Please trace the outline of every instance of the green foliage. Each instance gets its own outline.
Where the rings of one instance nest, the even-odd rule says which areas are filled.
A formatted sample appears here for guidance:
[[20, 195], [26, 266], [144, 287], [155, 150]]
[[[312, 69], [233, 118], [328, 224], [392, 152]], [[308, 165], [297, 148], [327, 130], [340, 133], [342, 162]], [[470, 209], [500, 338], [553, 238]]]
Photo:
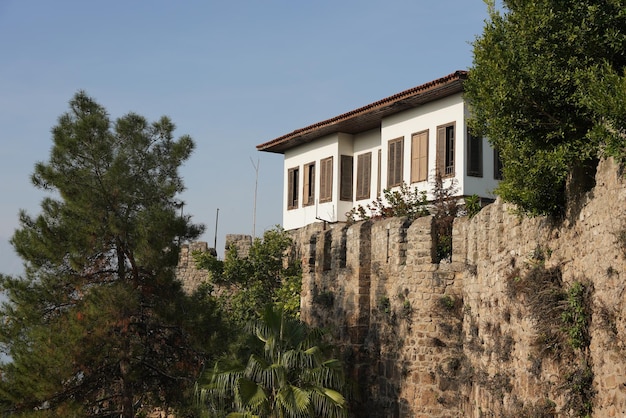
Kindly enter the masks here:
[[380, 313], [389, 314], [391, 313], [391, 303], [389, 297], [383, 295], [379, 297], [377, 306]]
[[177, 195], [185, 189], [177, 169], [191, 154], [194, 144], [188, 136], [173, 138], [174, 124], [165, 116], [153, 124], [132, 113], [111, 122], [105, 109], [84, 93], [79, 91], [70, 102], [70, 110], [60, 117], [52, 131], [53, 141], [49, 161], [36, 164], [32, 180], [35, 186], [51, 194], [42, 201], [40, 216], [32, 217], [24, 212], [20, 213], [20, 227], [10, 241], [25, 263], [26, 277], [0, 277], [0, 286], [7, 299], [0, 309], [0, 345], [10, 360], [1, 365], [0, 406], [4, 412], [19, 414], [45, 406], [52, 416], [90, 416], [110, 414], [133, 418], [139, 398], [146, 405], [167, 404], [178, 407], [182, 405], [181, 397], [194, 381], [206, 356], [199, 348], [207, 346], [218, 330], [214, 304], [199, 297], [188, 298], [174, 275], [179, 243], [198, 236], [202, 227], [179, 215]]
[[440, 261], [451, 258], [452, 254], [452, 233], [453, 223], [459, 211], [458, 200], [455, 196], [457, 189], [455, 179], [449, 180], [449, 184], [445, 185], [441, 174], [437, 173], [434, 178], [434, 182], [433, 191], [434, 199], [432, 203], [432, 210], [434, 218], [435, 231], [437, 240], [436, 251], [437, 260]]
[[412, 189], [404, 183], [396, 189], [385, 189], [382, 197], [378, 198], [371, 203], [365, 206], [360, 205], [350, 210], [346, 215], [348, 224], [361, 220], [395, 217], [407, 217], [410, 221], [433, 213], [437, 240], [437, 260], [439, 261], [450, 258], [452, 253], [452, 227], [454, 219], [459, 213], [458, 200], [454, 195], [458, 192], [456, 179], [444, 180], [440, 173], [436, 173], [432, 180], [433, 192], [433, 200], [429, 202], [426, 191], [418, 191], [417, 188]]
[[223, 262], [208, 252], [193, 254], [198, 267], [208, 270], [211, 283], [220, 288], [219, 301], [222, 310], [235, 329], [241, 328], [251, 320], [257, 319], [267, 304], [271, 302], [290, 316], [298, 318], [300, 310], [301, 268], [299, 262], [285, 259], [285, 252], [290, 248], [292, 241], [288, 233], [278, 226], [265, 232], [262, 239], [256, 238], [253, 242], [247, 257], [240, 256], [234, 246], [227, 251]]
[[593, 387], [593, 380], [594, 376], [592, 368], [588, 362], [584, 360], [572, 371], [565, 376], [564, 383], [560, 386], [565, 393], [565, 404], [562, 410], [570, 412], [573, 416], [587, 418], [593, 416], [593, 399], [596, 393]]
[[606, 156], [614, 157], [623, 164], [626, 160], [626, 68], [619, 72], [606, 61], [602, 64], [591, 67], [584, 73], [587, 77], [580, 103], [594, 111], [594, 125], [589, 135], [592, 143], [599, 143], [601, 152]]
[[456, 305], [455, 299], [451, 296], [449, 295], [445, 295], [439, 298], [439, 306], [445, 310], [447, 311], [451, 311], [455, 309]]
[[561, 319], [564, 325], [564, 330], [567, 335], [569, 344], [575, 349], [582, 349], [589, 345], [590, 339], [588, 327], [590, 320], [588, 309], [587, 290], [585, 286], [580, 282], [574, 282], [567, 292], [567, 304], [561, 315]]
[[478, 214], [482, 208], [479, 195], [473, 194], [475, 195], [468, 196], [464, 198], [465, 204], [465, 209], [469, 218], [471, 218]]
[[502, 13], [490, 2], [490, 19], [486, 23], [483, 33], [474, 43], [474, 61], [465, 90], [473, 112], [472, 129], [486, 136], [500, 153], [503, 164], [503, 179], [496, 191], [505, 201], [515, 203], [521, 212], [531, 215], [561, 213], [565, 204], [565, 182], [574, 168], [588, 164], [604, 152], [609, 155], [624, 155], [624, 79], [622, 75], [626, 66], [626, 10], [621, 0], [573, 2], [546, 0], [528, 2], [504, 0]]
[[342, 393], [346, 386], [340, 361], [328, 356], [328, 348], [322, 344], [322, 332], [318, 329], [310, 329], [300, 321], [268, 306], [259, 320], [252, 323], [247, 329], [259, 343], [246, 360], [231, 364], [216, 364], [213, 370], [205, 375], [205, 381], [198, 386], [197, 399], [210, 417], [221, 417], [228, 413], [228, 417], [343, 417], [347, 416], [346, 401]]
[[379, 197], [366, 206], [360, 205], [350, 210], [346, 215], [349, 223], [352, 223], [361, 220], [395, 217], [407, 217], [411, 220], [424, 216], [429, 215], [427, 196], [425, 191], [418, 191], [417, 188], [411, 188], [403, 182], [397, 189], [385, 189], [383, 192], [383, 197]]

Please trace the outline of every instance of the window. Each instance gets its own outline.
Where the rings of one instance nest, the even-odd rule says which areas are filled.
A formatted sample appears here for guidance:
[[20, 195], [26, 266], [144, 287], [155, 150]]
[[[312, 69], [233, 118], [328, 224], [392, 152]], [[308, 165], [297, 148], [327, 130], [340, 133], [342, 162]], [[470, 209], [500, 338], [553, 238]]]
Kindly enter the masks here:
[[303, 206], [308, 206], [314, 204], [315, 200], [315, 162], [304, 165], [304, 176], [303, 199]]
[[498, 180], [502, 180], [503, 176], [502, 174], [503, 166], [502, 160], [501, 160], [499, 151], [495, 149], [494, 150], [494, 179]]
[[297, 167], [288, 169], [288, 201], [287, 203], [288, 209], [293, 209], [298, 208], [298, 189], [299, 173], [299, 169], [300, 168]]
[[351, 156], [341, 155], [340, 178], [341, 179], [340, 186], [340, 199], [346, 201], [353, 201], [353, 157]]
[[403, 138], [398, 138], [388, 142], [388, 160], [387, 187], [392, 187], [401, 185], [402, 181], [403, 167]]
[[411, 156], [411, 183], [426, 181], [428, 177], [428, 131], [424, 131], [412, 135]]
[[367, 153], [358, 155], [357, 160], [356, 200], [368, 199], [370, 198], [371, 180], [371, 162], [372, 152]]
[[331, 157], [320, 160], [320, 192], [319, 201], [320, 203], [329, 202], [332, 200], [332, 194], [333, 172], [333, 158]]
[[482, 138], [472, 136], [468, 129], [467, 136], [467, 176], [482, 177], [483, 175], [482, 147], [483, 142]]
[[437, 147], [436, 168], [438, 173], [443, 177], [449, 177], [454, 176], [455, 172], [455, 123], [444, 125], [437, 127]]

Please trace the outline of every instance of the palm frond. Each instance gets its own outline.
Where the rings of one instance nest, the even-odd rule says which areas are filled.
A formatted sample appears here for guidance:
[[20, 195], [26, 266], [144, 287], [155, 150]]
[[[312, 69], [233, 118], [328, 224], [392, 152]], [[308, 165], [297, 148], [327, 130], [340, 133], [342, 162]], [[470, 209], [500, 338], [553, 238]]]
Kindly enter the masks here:
[[286, 416], [291, 418], [306, 417], [310, 416], [311, 408], [310, 395], [307, 391], [292, 385], [286, 385], [281, 388], [277, 394], [275, 401], [278, 407], [285, 412]]

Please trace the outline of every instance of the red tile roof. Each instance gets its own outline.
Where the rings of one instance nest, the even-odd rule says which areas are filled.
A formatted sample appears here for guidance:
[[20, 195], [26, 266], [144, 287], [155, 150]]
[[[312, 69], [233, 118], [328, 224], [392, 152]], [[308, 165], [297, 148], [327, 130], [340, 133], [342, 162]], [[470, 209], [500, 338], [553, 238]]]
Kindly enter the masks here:
[[282, 153], [289, 149], [302, 144], [307, 143], [326, 135], [340, 132], [354, 134], [372, 129], [380, 126], [380, 122], [383, 118], [424, 104], [463, 91], [462, 87], [463, 81], [467, 79], [468, 71], [457, 71], [446, 76], [407, 90], [365, 106], [340, 115], [297, 130], [257, 146], [258, 151]]

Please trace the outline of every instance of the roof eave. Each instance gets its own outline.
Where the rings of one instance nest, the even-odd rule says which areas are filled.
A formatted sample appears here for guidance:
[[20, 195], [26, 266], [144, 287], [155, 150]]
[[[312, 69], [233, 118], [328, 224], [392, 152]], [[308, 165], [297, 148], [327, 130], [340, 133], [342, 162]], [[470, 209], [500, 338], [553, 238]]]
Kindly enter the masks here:
[[353, 134], [366, 131], [380, 126], [382, 119], [397, 113], [420, 106], [424, 104], [456, 94], [463, 91], [463, 82], [467, 77], [467, 71], [458, 71], [449, 75], [414, 88], [402, 92], [360, 108], [297, 130], [257, 146], [257, 150], [282, 154], [289, 149], [315, 140], [326, 135], [342, 132]]

